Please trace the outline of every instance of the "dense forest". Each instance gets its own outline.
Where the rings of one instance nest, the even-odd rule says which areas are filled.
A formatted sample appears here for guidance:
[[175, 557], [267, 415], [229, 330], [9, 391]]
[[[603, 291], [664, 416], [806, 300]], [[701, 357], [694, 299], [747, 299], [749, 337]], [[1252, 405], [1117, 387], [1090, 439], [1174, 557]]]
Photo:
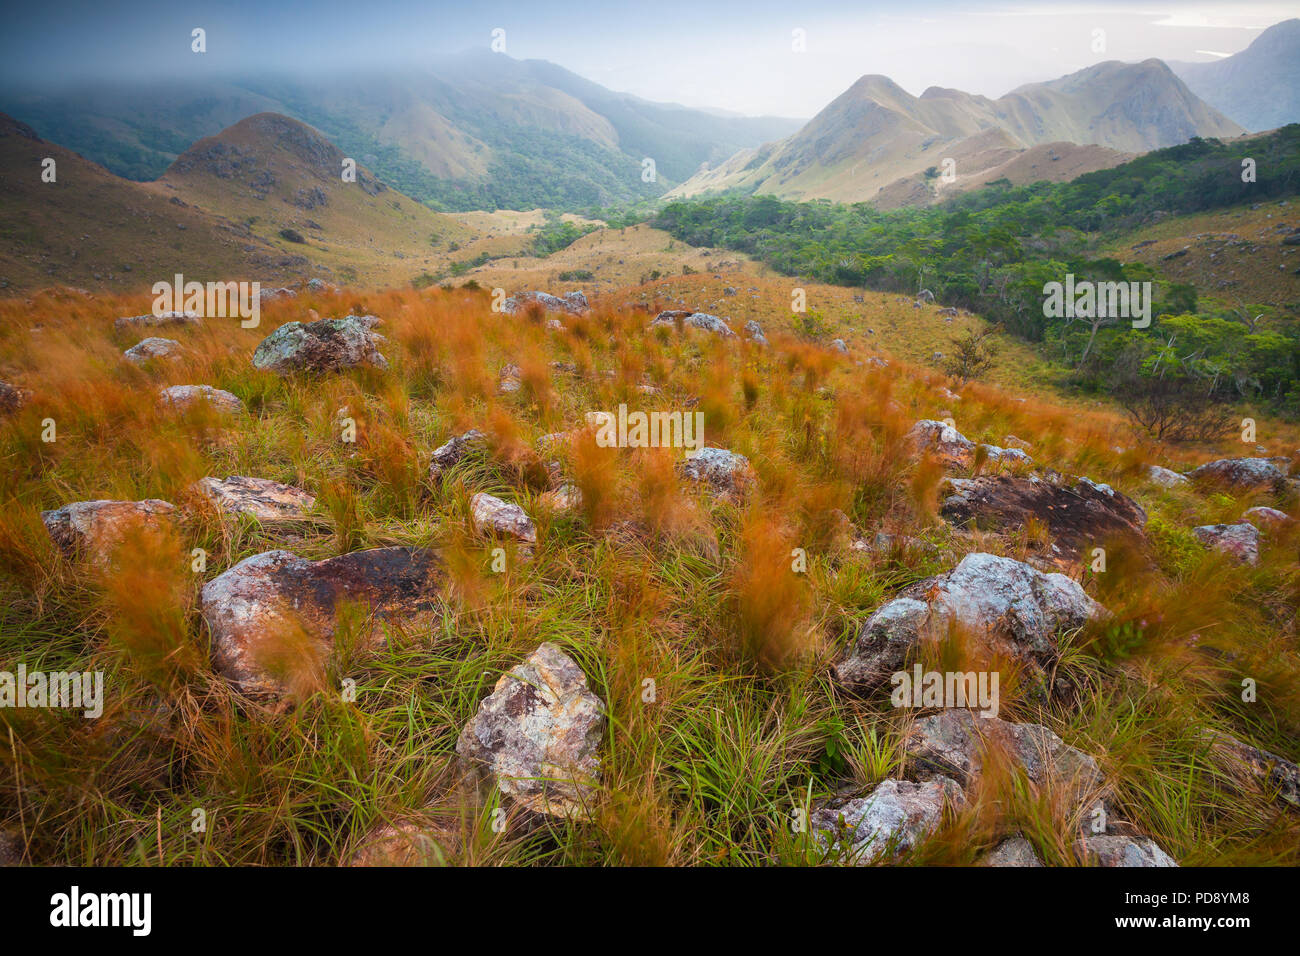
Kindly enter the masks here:
[[[1234, 308], [1189, 285], [1164, 281], [1151, 267], [1100, 255], [1099, 248], [1136, 228], [1173, 215], [1294, 196], [1300, 189], [1300, 125], [1294, 124], [1243, 145], [1196, 139], [1066, 183], [1018, 186], [999, 180], [935, 206], [883, 211], [868, 204], [784, 201], [770, 196], [729, 195], [667, 204], [652, 222], [692, 245], [723, 247], [753, 255], [781, 273], [824, 282], [915, 295], [928, 288], [940, 303], [970, 309], [1025, 340], [1043, 343], [1049, 355], [1070, 368], [1077, 385], [1142, 389], [1153, 376], [1191, 396], [1212, 400], [1254, 399], [1300, 414], [1300, 301], [1276, 308], [1250, 303]], [[1054, 319], [1044, 316], [1044, 286], [1071, 274], [1081, 280], [1153, 282], [1152, 326], [1138, 331], [1128, 323]]]

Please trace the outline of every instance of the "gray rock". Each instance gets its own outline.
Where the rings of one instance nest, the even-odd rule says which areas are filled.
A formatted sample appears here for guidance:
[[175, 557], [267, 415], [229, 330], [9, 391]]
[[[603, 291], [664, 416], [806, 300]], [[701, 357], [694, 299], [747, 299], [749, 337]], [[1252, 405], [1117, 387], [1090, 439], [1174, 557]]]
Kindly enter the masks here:
[[977, 865], [989, 867], [1044, 867], [1030, 842], [1021, 835], [1017, 834], [1004, 840], [981, 857]]
[[724, 449], [705, 446], [678, 464], [679, 472], [688, 480], [707, 484], [717, 491], [727, 494], [740, 494], [754, 478], [752, 467], [745, 456]]
[[114, 329], [120, 332], [133, 329], [152, 328], [170, 326], [196, 326], [202, 323], [201, 316], [195, 311], [169, 311], [155, 315], [151, 313], [142, 315], [120, 317], [114, 321]]
[[751, 319], [746, 322], [744, 329], [745, 334], [755, 343], [762, 346], [766, 346], [769, 344], [764, 334], [760, 325], [756, 320]]
[[256, 368], [285, 374], [295, 372], [321, 373], [338, 371], [363, 366], [386, 369], [389, 364], [378, 348], [386, 340], [372, 330], [381, 322], [374, 316], [349, 315], [340, 319], [322, 319], [311, 323], [291, 322], [281, 326], [260, 343], [254, 353], [252, 363]]
[[241, 413], [244, 408], [242, 401], [230, 392], [207, 385], [177, 385], [161, 389], [159, 395], [160, 401], [164, 406], [180, 411], [185, 411], [204, 401], [216, 411], [229, 414]]
[[128, 360], [138, 365], [157, 359], [177, 360], [183, 356], [184, 348], [180, 343], [174, 340], [157, 337], [148, 337], [124, 351], [124, 355]]
[[494, 782], [502, 794], [514, 804], [534, 815], [587, 820], [597, 800], [600, 775], [599, 751], [606, 725], [605, 709], [600, 699], [588, 689], [586, 676], [570, 657], [552, 643], [543, 643], [528, 659], [501, 677], [457, 739], [456, 751], [482, 781]]
[[470, 505], [472, 523], [478, 534], [506, 536], [514, 538], [527, 544], [535, 544], [537, 540], [535, 524], [518, 504], [505, 502], [501, 499], [486, 493], [477, 493], [471, 497]]
[[162, 531], [173, 526], [177, 517], [175, 505], [159, 499], [147, 499], [140, 501], [97, 500], [71, 503], [58, 509], [41, 512], [41, 518], [52, 540], [69, 557], [83, 557], [95, 565], [106, 566], [127, 535], [138, 530]]
[[486, 450], [488, 443], [487, 435], [475, 429], [471, 429], [459, 436], [454, 436], [432, 453], [429, 469], [429, 477], [435, 480], [471, 454], [479, 453]]
[[1216, 752], [1226, 760], [1230, 767], [1236, 774], [1273, 793], [1280, 803], [1294, 809], [1300, 809], [1300, 766], [1278, 755], [1247, 744], [1223, 732], [1209, 731], [1207, 736]]
[[223, 480], [206, 476], [194, 484], [194, 490], [208, 500], [220, 511], [226, 514], [249, 516], [264, 524], [275, 524], [308, 520], [316, 498], [301, 489], [272, 480], [242, 476], [229, 476]]
[[1165, 867], [1178, 867], [1177, 863], [1150, 839], [1143, 836], [1099, 835], [1087, 835], [1075, 843], [1075, 851], [1091, 865], [1110, 868], [1121, 867], [1156, 868]]
[[937, 778], [919, 784], [891, 779], [883, 781], [868, 795], [841, 802], [833, 801], [814, 809], [809, 818], [809, 826], [823, 849], [837, 848], [858, 866], [885, 854], [896, 856], [906, 852], [939, 827], [946, 807], [960, 807], [965, 800], [960, 788], [953, 780]]
[[847, 353], [848, 349], [847, 345], [843, 339], [837, 338], [832, 340], [830, 344], [832, 349], [841, 353]]
[[1294, 519], [1285, 512], [1267, 506], [1256, 506], [1246, 510], [1243, 514], [1242, 519], [1249, 522], [1265, 532], [1278, 530], [1294, 523]]
[[1246, 522], [1235, 524], [1224, 524], [1200, 526], [1193, 529], [1193, 534], [1206, 547], [1227, 555], [1244, 564], [1255, 565], [1258, 561], [1259, 531], [1254, 525]]
[[561, 297], [538, 291], [525, 291], [508, 298], [502, 304], [503, 313], [514, 315], [526, 310], [530, 304], [535, 304], [546, 312], [558, 312], [571, 315], [583, 315], [589, 311], [588, 301], [582, 291], [572, 291]]
[[30, 399], [26, 390], [0, 381], [0, 414], [9, 414], [17, 411]]
[[670, 310], [659, 313], [651, 324], [651, 328], [662, 326], [674, 326], [679, 322], [686, 327], [699, 329], [720, 335], [725, 338], [735, 337], [735, 333], [720, 317], [702, 312], [692, 312], [688, 310]]
[[1280, 487], [1286, 477], [1285, 473], [1270, 459], [1245, 457], [1232, 459], [1222, 459], [1211, 462], [1194, 469], [1189, 476], [1192, 480], [1209, 484], [1218, 484], [1237, 489], [1264, 490]]
[[1186, 476], [1159, 466], [1150, 466], [1148, 470], [1148, 480], [1157, 486], [1168, 489], [1189, 484], [1189, 480]]

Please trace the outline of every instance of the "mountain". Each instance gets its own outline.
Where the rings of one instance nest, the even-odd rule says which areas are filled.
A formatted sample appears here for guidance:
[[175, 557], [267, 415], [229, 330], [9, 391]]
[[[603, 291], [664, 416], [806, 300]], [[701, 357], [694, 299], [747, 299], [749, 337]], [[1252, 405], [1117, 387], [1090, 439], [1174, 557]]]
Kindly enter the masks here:
[[[719, 168], [704, 171], [669, 194], [682, 197], [725, 187], [792, 198], [826, 198], [848, 201], [875, 199], [882, 191], [897, 192], [901, 181], [919, 175], [943, 183], [944, 160], [952, 160], [957, 181], [976, 176], [982, 182], [1008, 173], [995, 171], [1023, 151], [1053, 143], [1096, 147], [1085, 165], [1093, 169], [1121, 163], [1127, 154], [1180, 143], [1194, 137], [1236, 136], [1244, 130], [1197, 99], [1163, 62], [1153, 59], [1137, 64], [1105, 62], [1056, 80], [1023, 86], [995, 100], [950, 89], [932, 87], [916, 98], [883, 75], [863, 76], [791, 138], [735, 155]], [[1036, 167], [1047, 179], [1062, 178], [1070, 167], [1030, 163], [1018, 168]]]
[[1171, 68], [1196, 95], [1249, 130], [1261, 131], [1300, 121], [1300, 19], [1290, 19], [1274, 25], [1261, 33], [1245, 50], [1227, 58], [1207, 63], [1170, 63]]
[[[55, 91], [13, 88], [0, 92], [0, 108], [24, 119], [42, 135], [63, 143], [125, 177], [151, 181], [195, 140], [212, 135], [253, 114], [273, 111], [312, 125], [350, 156], [365, 162], [385, 182], [415, 199], [451, 210], [548, 207], [572, 209], [649, 199], [693, 175], [705, 163], [718, 163], [738, 150], [795, 133], [801, 120], [731, 116], [650, 101], [612, 91], [548, 62], [476, 51], [442, 59], [425, 69], [300, 77], [264, 76], [233, 82], [191, 82], [162, 85], [111, 83]], [[642, 180], [644, 158], [655, 160], [655, 181]]]
[[[70, 285], [87, 288], [139, 288], [179, 272], [198, 281], [241, 279], [278, 284], [321, 274], [344, 281], [405, 279], [442, 261], [441, 246], [473, 236], [473, 231], [387, 187], [361, 166], [355, 183], [342, 182], [342, 152], [314, 129], [277, 114], [256, 114], [185, 150], [157, 182], [139, 183], [118, 177], [73, 152], [39, 138], [31, 128], [0, 113], [0, 283], [7, 287], [30, 288], [45, 285]], [[56, 182], [42, 182], [42, 161], [55, 159]]]

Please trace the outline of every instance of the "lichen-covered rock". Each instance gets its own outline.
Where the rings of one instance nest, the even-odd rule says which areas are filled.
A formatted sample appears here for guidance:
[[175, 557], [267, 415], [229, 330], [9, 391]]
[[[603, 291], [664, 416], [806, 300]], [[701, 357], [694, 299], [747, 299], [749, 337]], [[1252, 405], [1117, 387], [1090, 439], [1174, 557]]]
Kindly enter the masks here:
[[891, 779], [885, 780], [868, 795], [843, 801], [831, 801], [814, 809], [809, 818], [809, 827], [825, 850], [838, 847], [855, 864], [866, 864], [883, 854], [898, 855], [909, 850], [940, 826], [946, 807], [959, 807], [965, 802], [961, 789], [954, 781], [940, 777], [919, 784]]
[[1007, 838], [981, 857], [976, 865], [988, 867], [1044, 867], [1030, 842], [1021, 835], [1018, 834]]
[[456, 749], [478, 778], [493, 782], [507, 799], [531, 814], [574, 819], [588, 819], [596, 801], [600, 772], [598, 751], [605, 732], [605, 709], [600, 699], [588, 689], [586, 675], [558, 646], [545, 642], [526, 660], [501, 677], [458, 737]]
[[83, 557], [97, 565], [106, 565], [127, 535], [139, 531], [160, 531], [173, 526], [177, 516], [175, 505], [159, 499], [147, 499], [140, 501], [99, 500], [71, 503], [55, 510], [43, 511], [41, 517], [52, 541], [69, 557]]
[[210, 501], [220, 511], [227, 514], [249, 516], [262, 523], [273, 524], [307, 520], [315, 504], [315, 497], [299, 488], [267, 479], [242, 476], [229, 476], [222, 480], [210, 476], [201, 479], [193, 485], [194, 490]]
[[160, 402], [166, 407], [179, 411], [185, 411], [200, 403], [206, 402], [210, 407], [219, 412], [229, 414], [235, 414], [243, 411], [244, 406], [241, 400], [230, 392], [207, 385], [177, 385], [161, 389], [159, 393]]
[[1233, 772], [1274, 794], [1279, 802], [1294, 809], [1300, 809], [1300, 766], [1278, 755], [1247, 744], [1223, 732], [1211, 731], [1206, 734], [1213, 748], [1227, 763]]
[[484, 493], [476, 493], [470, 500], [471, 519], [475, 530], [478, 534], [507, 536], [528, 544], [535, 544], [537, 540], [535, 525], [520, 505], [506, 502], [492, 495]]
[[745, 456], [724, 449], [706, 446], [691, 454], [678, 465], [679, 473], [688, 480], [703, 483], [724, 494], [739, 495], [755, 478], [752, 467]]
[[834, 668], [839, 682], [863, 691], [874, 687], [902, 668], [918, 640], [941, 641], [954, 626], [980, 641], [986, 651], [1044, 668], [1057, 657], [1059, 632], [1074, 629], [1108, 614], [1077, 582], [1059, 573], [1045, 574], [1027, 564], [986, 553], [967, 554], [954, 570], [920, 582], [904, 590], [900, 596], [877, 609], [864, 624], [850, 649]]
[[201, 591], [200, 608], [211, 635], [214, 670], [251, 696], [279, 697], [294, 690], [293, 674], [320, 668], [332, 650], [339, 614], [345, 604], [365, 611], [363, 641], [374, 645], [382, 637], [381, 621], [406, 621], [438, 607], [445, 575], [437, 553], [424, 549], [392, 547], [359, 551], [313, 563], [285, 550], [273, 550], [248, 557], [206, 584]]
[[676, 326], [679, 322], [684, 327], [694, 328], [720, 335], [725, 338], [735, 337], [735, 333], [720, 317], [702, 312], [692, 312], [688, 310], [667, 310], [658, 314], [651, 324], [651, 328], [666, 326]]
[[339, 319], [321, 319], [310, 323], [290, 322], [279, 327], [260, 343], [254, 353], [252, 363], [256, 368], [285, 374], [294, 372], [325, 373], [365, 366], [386, 370], [388, 362], [378, 349], [386, 339], [372, 330], [381, 322], [377, 317], [349, 315]]
[[1112, 868], [1118, 867], [1158, 868], [1179, 866], [1176, 862], [1149, 838], [1142, 836], [1132, 836], [1097, 834], [1083, 837], [1075, 843], [1076, 853], [1090, 865]]
[[1195, 469], [1188, 476], [1194, 481], [1210, 484], [1219, 484], [1238, 490], [1271, 490], [1281, 486], [1287, 475], [1270, 459], [1255, 457], [1232, 458], [1212, 461]]
[[1094, 547], [1121, 544], [1143, 553], [1148, 549], [1144, 530], [1148, 515], [1136, 502], [1107, 485], [1080, 478], [1070, 485], [1047, 481], [1035, 476], [1021, 477], [999, 475], [965, 479], [948, 479], [954, 493], [944, 500], [940, 510], [941, 516], [950, 523], [997, 530], [1022, 528], [1031, 518], [1045, 527], [1051, 540], [1049, 558], [1060, 567], [1077, 565]]
[[950, 777], [967, 786], [981, 775], [986, 757], [995, 751], [1019, 770], [1037, 787], [1051, 787], [1059, 793], [1069, 792], [1078, 798], [1099, 791], [1103, 783], [1102, 772], [1092, 757], [1066, 744], [1049, 729], [1037, 724], [1008, 722], [995, 717], [977, 716], [971, 709], [947, 708], [941, 712], [915, 721], [904, 743], [905, 752], [913, 763], [919, 780], [934, 775]]
[[156, 315], [151, 313], [142, 315], [120, 317], [115, 320], [114, 327], [119, 332], [134, 329], [170, 326], [196, 326], [202, 323], [201, 317], [197, 312], [189, 311], [168, 311]]
[[1193, 529], [1193, 534], [1204, 546], [1225, 554], [1242, 563], [1253, 565], [1258, 562], [1259, 530], [1247, 521], [1236, 524], [1223, 524], [1200, 526]]
[[487, 436], [474, 428], [458, 436], [454, 436], [432, 453], [429, 469], [429, 479], [437, 479], [472, 453], [486, 450], [488, 443]]
[[1186, 476], [1160, 466], [1149, 466], [1148, 471], [1148, 480], [1159, 487], [1169, 489], [1189, 484], [1190, 480]]
[[1256, 506], [1246, 510], [1243, 514], [1242, 519], [1254, 525], [1260, 530], [1265, 532], [1278, 530], [1294, 523], [1294, 519], [1285, 512], [1267, 506]]
[[506, 314], [517, 314], [527, 309], [530, 304], [534, 304], [549, 312], [559, 312], [572, 315], [582, 315], [589, 311], [589, 305], [585, 295], [580, 291], [572, 291], [561, 297], [538, 291], [524, 291], [505, 299], [502, 305], [502, 312]]
[[182, 357], [184, 350], [182, 344], [174, 340], [158, 337], [148, 337], [128, 349], [123, 353], [126, 358], [134, 364], [141, 365], [153, 360], [163, 359], [170, 360], [177, 360]]

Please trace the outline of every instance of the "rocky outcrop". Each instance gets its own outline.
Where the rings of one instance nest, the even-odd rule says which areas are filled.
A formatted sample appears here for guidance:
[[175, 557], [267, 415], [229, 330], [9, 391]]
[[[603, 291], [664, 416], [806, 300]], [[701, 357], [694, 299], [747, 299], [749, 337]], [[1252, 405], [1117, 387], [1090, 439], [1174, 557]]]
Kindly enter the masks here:
[[1273, 460], [1257, 457], [1246, 457], [1212, 461], [1195, 469], [1188, 475], [1193, 481], [1206, 484], [1225, 486], [1235, 490], [1266, 491], [1281, 487], [1286, 477], [1285, 473]]
[[692, 312], [688, 310], [668, 310], [659, 313], [652, 322], [650, 327], [678, 326], [698, 329], [720, 335], [725, 338], [735, 337], [734, 331], [718, 316], [700, 312]]
[[456, 749], [478, 781], [495, 784], [504, 797], [523, 811], [542, 817], [588, 819], [596, 803], [600, 776], [599, 751], [606, 725], [605, 709], [600, 699], [588, 689], [586, 676], [578, 665], [555, 644], [545, 642], [526, 660], [501, 677], [458, 737]]
[[834, 669], [839, 682], [861, 691], [873, 689], [903, 667], [917, 642], [943, 639], [955, 627], [979, 641], [986, 651], [1019, 660], [1041, 670], [1054, 661], [1058, 653], [1058, 634], [1106, 616], [1108, 612], [1088, 595], [1078, 583], [1060, 573], [1046, 574], [1015, 560], [984, 553], [968, 554], [953, 571], [921, 581], [878, 609], [867, 619], [850, 649]]
[[961, 789], [953, 780], [941, 777], [921, 783], [886, 779], [866, 796], [840, 801], [830, 801], [813, 809], [809, 817], [809, 828], [825, 851], [835, 849], [855, 864], [866, 864], [883, 855], [898, 856], [908, 851], [938, 828], [948, 807], [959, 807], [965, 802]]
[[148, 337], [126, 350], [123, 354], [131, 362], [138, 365], [142, 365], [150, 361], [162, 359], [169, 360], [177, 360], [181, 358], [184, 352], [183, 346], [175, 340], [157, 337]]
[[484, 535], [510, 537], [529, 545], [537, 543], [536, 527], [522, 507], [485, 493], [475, 493], [470, 502], [471, 519], [476, 532]]
[[296, 487], [265, 479], [241, 476], [230, 476], [224, 479], [204, 476], [192, 487], [224, 514], [249, 516], [264, 524], [294, 523], [309, 519], [315, 504], [315, 497]]
[[1258, 562], [1260, 531], [1247, 521], [1235, 524], [1223, 524], [1200, 526], [1193, 529], [1193, 534], [1204, 546], [1224, 554], [1243, 564], [1253, 565]]
[[242, 412], [244, 408], [242, 401], [230, 392], [207, 385], [178, 385], [165, 388], [159, 391], [159, 400], [164, 407], [183, 412], [204, 402], [216, 411], [227, 414], [236, 414]]
[[42, 512], [41, 517], [52, 541], [69, 557], [83, 557], [93, 564], [106, 566], [127, 535], [141, 531], [161, 531], [173, 526], [177, 517], [175, 505], [159, 499], [147, 499], [140, 501], [97, 500], [71, 503], [58, 509]]
[[381, 369], [388, 368], [387, 359], [378, 351], [385, 338], [372, 330], [381, 323], [377, 317], [349, 315], [340, 319], [321, 319], [311, 323], [291, 322], [281, 326], [260, 343], [254, 353], [252, 363], [256, 368], [284, 374], [297, 372], [326, 373], [366, 366]]
[[705, 484], [720, 493], [735, 496], [741, 494], [756, 479], [751, 465], [745, 456], [721, 448], [703, 447], [678, 464], [679, 473], [688, 480]]
[[321, 668], [332, 650], [339, 612], [347, 605], [363, 608], [366, 616], [363, 641], [375, 645], [382, 637], [381, 621], [404, 621], [438, 607], [444, 575], [437, 553], [423, 549], [392, 547], [361, 551], [313, 562], [282, 549], [249, 556], [202, 587], [200, 605], [211, 636], [214, 669], [249, 696], [278, 697], [294, 691], [294, 673]]
[[546, 312], [558, 312], [571, 315], [582, 315], [588, 312], [590, 307], [586, 297], [581, 291], [570, 291], [561, 298], [541, 291], [524, 291], [505, 299], [502, 305], [502, 313], [514, 315], [524, 311], [531, 305], [535, 305]]
[[939, 513], [950, 523], [994, 530], [1022, 528], [1031, 518], [1046, 528], [1052, 541], [1049, 558], [1065, 568], [1079, 563], [1092, 548], [1118, 543], [1144, 553], [1147, 547], [1145, 511], [1132, 500], [1107, 485], [1080, 478], [1070, 485], [1053, 483], [1037, 477], [985, 476], [971, 479], [948, 479], [954, 493], [943, 502]]
[[432, 453], [428, 474], [431, 479], [438, 479], [469, 455], [486, 450], [488, 443], [487, 436], [481, 431], [472, 429], [458, 436], [454, 436]]

